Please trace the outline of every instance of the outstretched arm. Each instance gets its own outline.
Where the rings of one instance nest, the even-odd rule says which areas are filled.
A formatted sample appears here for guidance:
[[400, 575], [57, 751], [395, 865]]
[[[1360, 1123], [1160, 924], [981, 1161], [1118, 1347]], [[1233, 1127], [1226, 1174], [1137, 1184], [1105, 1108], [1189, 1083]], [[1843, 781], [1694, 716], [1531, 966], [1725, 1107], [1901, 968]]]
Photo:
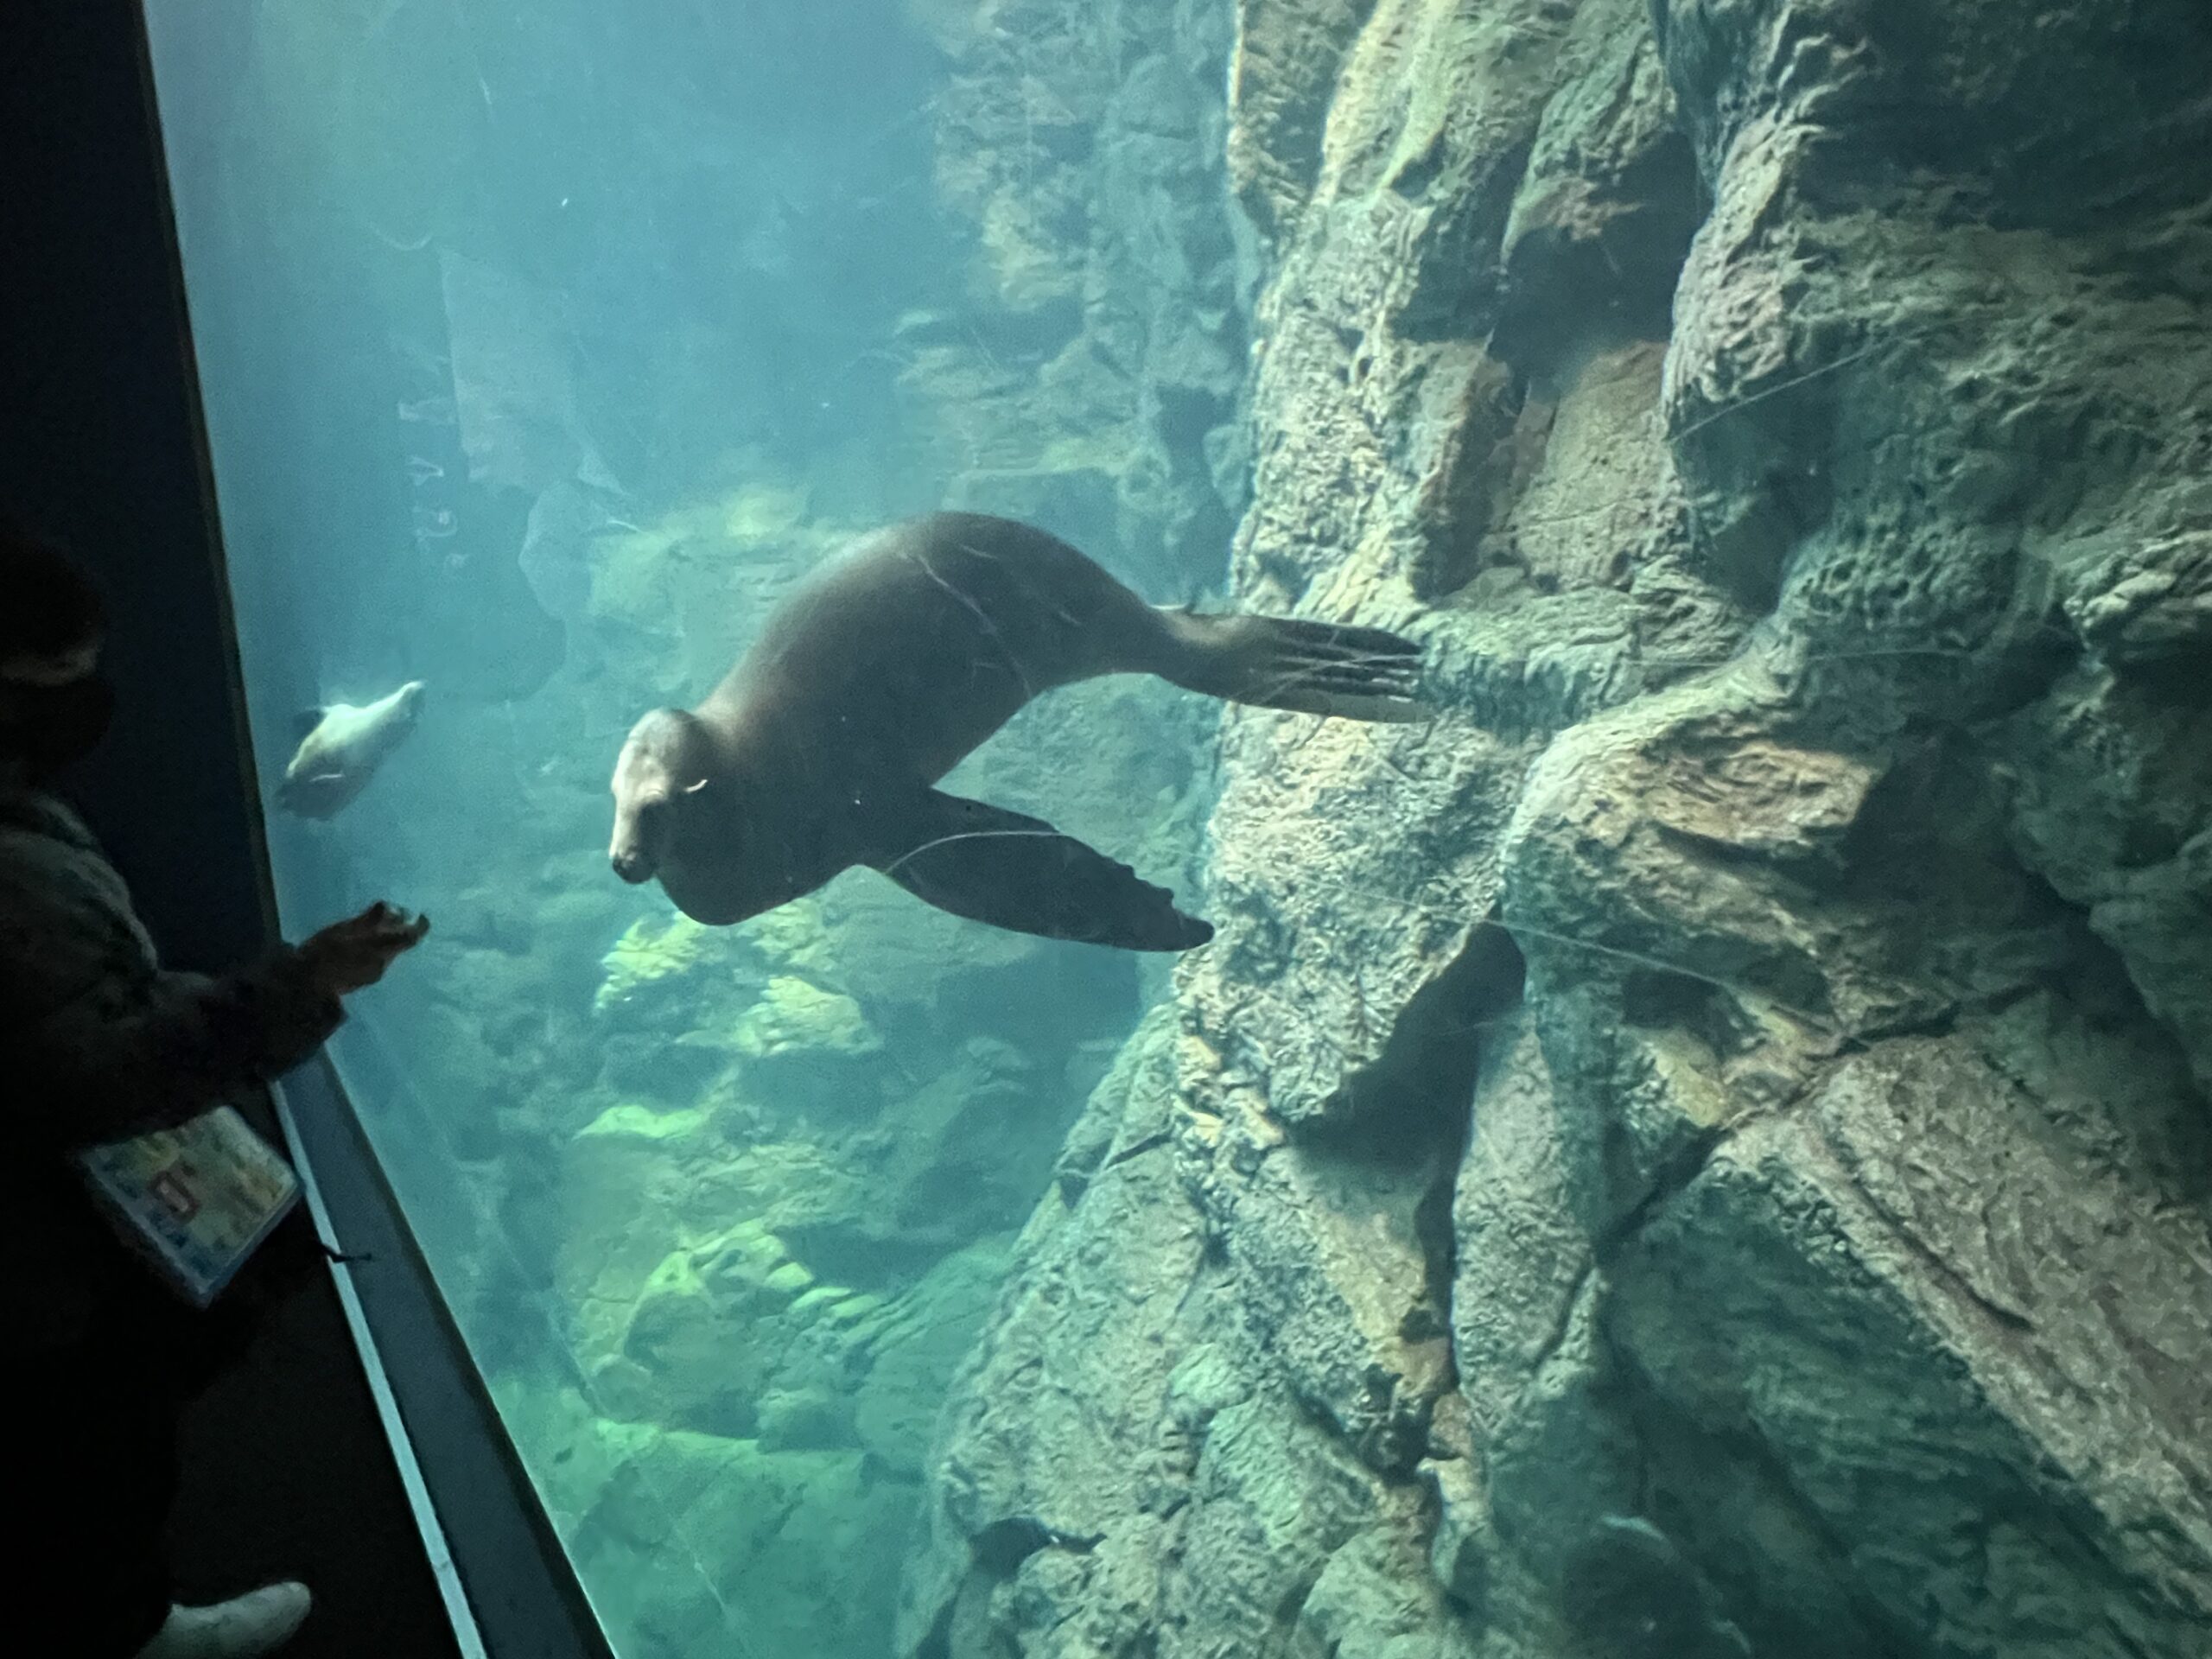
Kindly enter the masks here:
[[245, 972], [214, 978], [162, 969], [119, 879], [79, 828], [57, 808], [37, 811], [18, 805], [16, 823], [0, 823], [0, 1071], [18, 1106], [18, 1132], [29, 1150], [80, 1147], [182, 1122], [222, 1101], [226, 1095], [290, 1069], [313, 1052], [342, 1020], [341, 997], [375, 982], [392, 960], [422, 939], [429, 925], [381, 904], [320, 931], [297, 948], [280, 947]]
[[245, 973], [217, 978], [157, 969], [107, 977], [19, 1034], [17, 1084], [33, 1135], [58, 1151], [115, 1140], [186, 1122], [245, 1086], [273, 1077], [308, 1058], [342, 1020], [339, 994], [321, 979], [308, 955], [287, 946]]

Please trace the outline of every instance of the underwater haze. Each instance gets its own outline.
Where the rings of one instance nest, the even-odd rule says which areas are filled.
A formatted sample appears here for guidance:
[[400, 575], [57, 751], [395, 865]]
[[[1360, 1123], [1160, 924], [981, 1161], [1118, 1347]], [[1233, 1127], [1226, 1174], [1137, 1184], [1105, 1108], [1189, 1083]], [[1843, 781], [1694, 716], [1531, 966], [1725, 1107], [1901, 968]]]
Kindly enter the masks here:
[[[622, 1659], [2202, 1659], [2212, 1637], [2212, 13], [2198, 0], [150, 0], [152, 50], [276, 876], [289, 936], [387, 898], [435, 924], [334, 1039], [334, 1060], [556, 1528]], [[1020, 522], [1077, 548], [1122, 588], [1033, 558], [1039, 539], [888, 545], [924, 577], [880, 612], [808, 580], [871, 532], [945, 511]], [[879, 809], [870, 719], [918, 753], [994, 698], [1025, 706], [957, 766], [925, 821]], [[731, 758], [767, 720], [821, 767], [747, 795]], [[768, 881], [764, 847], [877, 867]], [[763, 632], [786, 675], [709, 695]]]
[[[633, 720], [705, 696], [795, 581], [856, 534], [939, 506], [1009, 515], [1065, 537], [1154, 600], [1218, 588], [1247, 480], [1235, 421], [1245, 353], [1219, 165], [1226, 16], [1200, 17], [1132, 109], [1090, 19], [938, 15], [883, 0], [817, 7], [391, 0], [290, 8], [199, 0], [151, 9], [156, 68], [282, 908], [291, 931], [388, 897], [433, 918], [432, 942], [361, 1006], [332, 1050], [521, 1452], [623, 1655], [883, 1656], [933, 1419], [1083, 1103], [1165, 977], [1164, 960], [1020, 936], [953, 918], [864, 871], [735, 928], [708, 930], [609, 870], [610, 774]], [[964, 792], [1039, 815], [1190, 897], [1212, 769], [1212, 708], [1154, 681], [1072, 687], [1035, 706], [952, 780]], [[1115, 162], [1154, 247], [1096, 215], [1093, 128], [1142, 122]], [[304, 734], [364, 726], [378, 700], [419, 681], [419, 702], [369, 758]], [[334, 812], [316, 799], [315, 777], [359, 785]]]

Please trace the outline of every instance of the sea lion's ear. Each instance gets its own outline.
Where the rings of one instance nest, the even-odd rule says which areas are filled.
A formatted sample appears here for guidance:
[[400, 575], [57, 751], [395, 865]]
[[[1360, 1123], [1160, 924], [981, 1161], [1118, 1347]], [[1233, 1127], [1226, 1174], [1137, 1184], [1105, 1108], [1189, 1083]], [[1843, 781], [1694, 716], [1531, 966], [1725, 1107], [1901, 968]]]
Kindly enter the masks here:
[[317, 707], [300, 710], [294, 717], [293, 728], [296, 737], [303, 740], [321, 724], [326, 716], [326, 709]]

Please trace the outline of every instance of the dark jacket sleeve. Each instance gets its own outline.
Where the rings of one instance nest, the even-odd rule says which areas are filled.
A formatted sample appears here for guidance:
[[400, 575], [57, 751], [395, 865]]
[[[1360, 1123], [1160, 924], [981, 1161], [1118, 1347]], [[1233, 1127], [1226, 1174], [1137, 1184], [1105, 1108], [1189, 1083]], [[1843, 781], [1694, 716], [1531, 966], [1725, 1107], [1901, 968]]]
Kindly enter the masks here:
[[61, 1149], [95, 1144], [181, 1123], [220, 1103], [234, 1090], [276, 1076], [308, 1057], [340, 1022], [343, 1009], [336, 997], [313, 982], [299, 953], [287, 946], [245, 973], [216, 978], [159, 969], [108, 979], [23, 1033], [17, 1051], [29, 1098], [38, 1105], [27, 1119]]

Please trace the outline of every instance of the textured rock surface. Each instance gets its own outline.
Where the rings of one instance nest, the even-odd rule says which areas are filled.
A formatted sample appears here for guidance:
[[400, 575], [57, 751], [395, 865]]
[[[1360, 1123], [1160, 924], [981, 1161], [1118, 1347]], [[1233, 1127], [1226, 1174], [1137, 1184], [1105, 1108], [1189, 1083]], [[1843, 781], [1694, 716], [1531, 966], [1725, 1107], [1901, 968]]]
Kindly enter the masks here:
[[2197, 2], [1776, 0], [1239, 0], [1226, 148], [1255, 307], [1254, 495], [1236, 544], [1241, 595], [1418, 631], [1449, 711], [1425, 729], [1339, 729], [1246, 710], [1227, 714], [1208, 880], [1221, 938], [1191, 961], [1078, 1122], [940, 1431], [898, 1636], [911, 1659], [1416, 1659], [2196, 1656], [2212, 1611], [2212, 18]]
[[1239, 404], [1246, 384], [1245, 315], [1223, 198], [1224, 109], [1218, 91], [1230, 19], [1220, 0], [908, 0], [950, 65], [931, 125], [939, 200], [976, 233], [960, 301], [901, 321], [899, 388], [925, 467], [945, 482], [948, 505], [1010, 513], [1068, 537], [1156, 599], [1182, 598], [1217, 581], [1247, 483]]

